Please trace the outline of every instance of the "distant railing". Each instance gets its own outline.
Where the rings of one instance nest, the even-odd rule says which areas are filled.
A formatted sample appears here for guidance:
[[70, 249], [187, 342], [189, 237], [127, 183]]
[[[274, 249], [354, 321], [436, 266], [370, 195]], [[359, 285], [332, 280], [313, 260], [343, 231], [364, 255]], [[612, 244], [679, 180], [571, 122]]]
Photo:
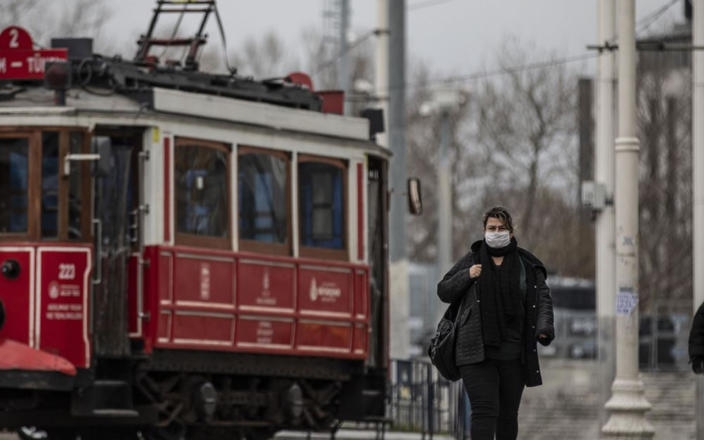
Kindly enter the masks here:
[[690, 328], [690, 316], [681, 314], [664, 314], [654, 315], [640, 315], [639, 338], [639, 366], [642, 371], [689, 371], [688, 340]]
[[431, 439], [434, 434], [443, 434], [450, 435], [457, 439], [468, 438], [469, 424], [469, 410], [461, 381], [455, 382], [450, 382], [439, 376], [436, 369], [426, 360], [392, 360], [392, 366], [391, 391], [388, 403], [387, 413], [392, 421], [391, 430], [421, 432], [423, 440], [427, 437]]
[[[688, 361], [687, 346], [690, 323], [690, 317], [682, 314], [641, 314], [639, 329], [639, 366], [642, 371], [685, 371], [689, 370]], [[554, 307], [556, 339], [549, 347], [538, 347], [541, 357], [549, 357], [571, 359], [595, 359], [597, 355], [597, 320], [594, 310], [578, 310]]]

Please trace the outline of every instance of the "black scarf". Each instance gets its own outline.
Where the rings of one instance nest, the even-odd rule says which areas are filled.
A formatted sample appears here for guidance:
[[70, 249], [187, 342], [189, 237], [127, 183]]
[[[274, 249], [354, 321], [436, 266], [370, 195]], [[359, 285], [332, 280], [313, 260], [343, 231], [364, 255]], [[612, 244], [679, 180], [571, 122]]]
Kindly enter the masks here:
[[[502, 248], [492, 248], [482, 241], [479, 253], [482, 270], [478, 282], [479, 297], [481, 302], [481, 313], [483, 341], [485, 345], [499, 347], [505, 335], [505, 329], [515, 323], [517, 318], [525, 313], [523, 306], [520, 289], [520, 264], [516, 239], [512, 238], [510, 244]], [[500, 270], [495, 270], [491, 256], [504, 256]]]

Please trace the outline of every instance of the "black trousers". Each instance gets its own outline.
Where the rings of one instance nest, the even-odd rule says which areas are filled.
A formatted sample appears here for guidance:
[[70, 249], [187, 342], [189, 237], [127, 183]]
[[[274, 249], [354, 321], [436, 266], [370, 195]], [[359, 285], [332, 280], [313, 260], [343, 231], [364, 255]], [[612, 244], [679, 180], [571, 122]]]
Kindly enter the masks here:
[[524, 386], [522, 367], [520, 360], [512, 360], [508, 361], [488, 359], [480, 363], [461, 366], [460, 370], [465, 388], [470, 401], [471, 411], [471, 440], [494, 440], [494, 434], [497, 440], [516, 440], [518, 430], [518, 411]]

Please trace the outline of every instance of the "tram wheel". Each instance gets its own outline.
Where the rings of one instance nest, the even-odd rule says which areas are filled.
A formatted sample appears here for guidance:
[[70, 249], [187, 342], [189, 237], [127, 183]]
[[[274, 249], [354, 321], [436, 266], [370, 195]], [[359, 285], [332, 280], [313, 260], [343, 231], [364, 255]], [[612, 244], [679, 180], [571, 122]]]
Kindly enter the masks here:
[[46, 435], [47, 435], [46, 439], [51, 440], [76, 440], [77, 436], [77, 432], [71, 429], [52, 429], [46, 431]]
[[151, 427], [141, 431], [141, 435], [144, 440], [185, 440], [185, 430], [183, 426], [174, 423], [166, 427]]
[[[137, 440], [139, 437], [137, 429], [133, 428], [117, 428], [113, 427], [109, 428], [103, 427], [90, 427], [81, 430], [79, 433], [81, 440]], [[48, 440], [54, 440], [51, 436]]]
[[250, 429], [246, 431], [245, 436], [246, 440], [268, 440], [273, 438], [277, 430], [270, 428], [256, 428], [254, 429]]

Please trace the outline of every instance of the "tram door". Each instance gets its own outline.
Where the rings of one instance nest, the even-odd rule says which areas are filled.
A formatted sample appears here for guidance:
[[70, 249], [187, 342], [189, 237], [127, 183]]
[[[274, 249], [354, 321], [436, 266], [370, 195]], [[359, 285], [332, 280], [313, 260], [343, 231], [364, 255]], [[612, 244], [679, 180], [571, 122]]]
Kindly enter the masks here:
[[95, 182], [95, 219], [100, 222], [99, 235], [96, 239], [96, 252], [100, 252], [97, 260], [101, 270], [101, 278], [95, 289], [94, 298], [94, 337], [96, 354], [104, 356], [118, 356], [130, 354], [130, 326], [128, 308], [129, 300], [135, 296], [133, 291], [137, 288], [137, 253], [139, 249], [139, 199], [140, 177], [138, 172], [139, 166], [139, 154], [142, 144], [142, 132], [123, 129], [118, 132], [97, 129], [93, 141], [93, 148], [101, 157]]
[[387, 367], [388, 339], [388, 327], [386, 322], [388, 315], [388, 285], [387, 226], [387, 183], [386, 179], [387, 165], [385, 161], [370, 156], [368, 162], [367, 192], [368, 196], [368, 247], [369, 251], [370, 279], [371, 330], [369, 344], [369, 366], [373, 368], [382, 368]]

